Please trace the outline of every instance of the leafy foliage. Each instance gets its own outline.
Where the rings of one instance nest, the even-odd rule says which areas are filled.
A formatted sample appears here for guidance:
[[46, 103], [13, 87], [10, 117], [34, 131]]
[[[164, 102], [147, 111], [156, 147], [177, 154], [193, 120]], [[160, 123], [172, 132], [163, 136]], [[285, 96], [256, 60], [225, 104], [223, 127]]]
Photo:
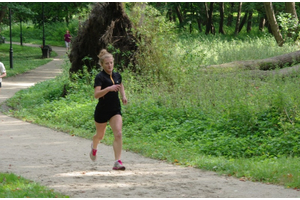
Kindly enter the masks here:
[[291, 15], [293, 14], [289, 13], [283, 13], [281, 12], [277, 17], [278, 22], [281, 28], [281, 32], [285, 41], [289, 42], [293, 42], [299, 39], [299, 32], [300, 24], [298, 23], [298, 19]]
[[[148, 36], [149, 40], [141, 41], [143, 51], [139, 52], [139, 61], [141, 73], [135, 73], [125, 70], [122, 75], [129, 104], [122, 108], [124, 122], [123, 126], [124, 140], [124, 148], [154, 158], [166, 160], [173, 163], [197, 167], [239, 177], [247, 177], [252, 180], [284, 184], [290, 187], [300, 187], [297, 165], [299, 161], [299, 130], [300, 126], [299, 83], [297, 78], [280, 78], [275, 75], [263, 80], [253, 77], [249, 72], [206, 72], [205, 65], [222, 63], [238, 60], [258, 59], [265, 58], [297, 50], [296, 46], [286, 46], [279, 48], [269, 35], [259, 35], [231, 38], [219, 35], [215, 36], [177, 34], [169, 29], [170, 33], [164, 35], [164, 28], [148, 33], [146, 27], [139, 30]], [[67, 71], [71, 64], [67, 62], [65, 72], [54, 80], [46, 81], [26, 90], [18, 92], [7, 104], [12, 107], [10, 113], [18, 117], [55, 128], [90, 139], [94, 133], [93, 114], [94, 108], [97, 102], [93, 97], [93, 81], [96, 71], [89, 73], [84, 70], [79, 74], [73, 74], [70, 80]], [[159, 20], [161, 16], [151, 9], [147, 12], [149, 17], [147, 25], [159, 24], [163, 27], [174, 27]], [[108, 131], [103, 142], [107, 144], [112, 144], [113, 136], [108, 126]], [[287, 174], [292, 174], [294, 178], [290, 178]], [[299, 71], [294, 73], [299, 77]]]

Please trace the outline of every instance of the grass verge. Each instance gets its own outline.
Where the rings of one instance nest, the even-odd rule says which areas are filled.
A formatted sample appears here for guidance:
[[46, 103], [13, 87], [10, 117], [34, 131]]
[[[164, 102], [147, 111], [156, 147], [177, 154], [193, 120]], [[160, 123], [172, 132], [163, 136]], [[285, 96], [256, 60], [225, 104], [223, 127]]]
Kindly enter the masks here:
[[[228, 61], [237, 59], [236, 54], [241, 61], [244, 55], [250, 55], [254, 52], [268, 52], [267, 56], [259, 54], [262, 58], [274, 56], [285, 50], [290, 53], [293, 49], [289, 46], [285, 49], [272, 45], [272, 52], [270, 46], [262, 45], [271, 38], [250, 40], [252, 50], [248, 47], [249, 41], [242, 41], [238, 40], [223, 42], [220, 48], [221, 39], [202, 41], [201, 50], [190, 53], [182, 49], [187, 48], [184, 44], [170, 45], [171, 49], [163, 48], [165, 54], [157, 54], [157, 60], [153, 57], [148, 57], [148, 63], [158, 63], [152, 67], [159, 67], [160, 73], [146, 74], [138, 76], [127, 71], [122, 73], [129, 104], [123, 108], [124, 123], [123, 127], [124, 137], [124, 149], [139, 153], [152, 158], [164, 160], [174, 164], [192, 166], [247, 180], [277, 184], [296, 189], [300, 188], [299, 178], [299, 169], [294, 166], [299, 166], [299, 130], [300, 126], [299, 103], [299, 80], [293, 77], [284, 78], [273, 76], [264, 80], [236, 72], [230, 73], [208, 74], [199, 70], [200, 58], [205, 58], [201, 64], [216, 63], [224, 63], [224, 54]], [[82, 137], [91, 139], [95, 131], [94, 124], [92, 119], [94, 108], [97, 102], [93, 97], [92, 81], [96, 72], [92, 74], [87, 72], [79, 75], [83, 78], [70, 81], [68, 77], [68, 65], [65, 73], [53, 80], [46, 81], [26, 90], [21, 91], [8, 101], [8, 105], [13, 109], [8, 113], [16, 117]], [[103, 142], [110, 145], [114, 139], [109, 126]], [[194, 40], [188, 38], [181, 41], [192, 44]], [[67, 95], [63, 94], [63, 89], [67, 89]], [[256, 57], [247, 57], [247, 59], [259, 59]], [[215, 47], [211, 52], [208, 47]], [[155, 49], [160, 49], [159, 43]]]
[[7, 77], [8, 77], [23, 73], [30, 70], [43, 65], [53, 60], [53, 56], [54, 58], [58, 54], [52, 51], [51, 56], [52, 57], [48, 58], [42, 59], [42, 52], [40, 48], [27, 46], [13, 45], [15, 44], [12, 45], [13, 51], [13, 65], [11, 69], [10, 62], [10, 45], [6, 43], [0, 45], [0, 56], [1, 60], [0, 60], [5, 66], [7, 73]]
[[[0, 173], [0, 198], [60, 198], [69, 197], [62, 194], [55, 192], [52, 190], [40, 185], [39, 184], [11, 173]], [[47, 63], [54, 59], [53, 58], [41, 59], [42, 53], [40, 49], [41, 48], [25, 46], [13, 45], [13, 69], [10, 68], [10, 62], [9, 58], [10, 44], [0, 44], [0, 50], [1, 62], [3, 62], [6, 68], [7, 73], [7, 77], [17, 75], [38, 67]], [[58, 54], [52, 51], [51, 58]]]
[[10, 173], [0, 173], [0, 198], [68, 198], [69, 196], [64, 195], [60, 193], [54, 192], [54, 190], [46, 188], [46, 187], [34, 182], [17, 175]]

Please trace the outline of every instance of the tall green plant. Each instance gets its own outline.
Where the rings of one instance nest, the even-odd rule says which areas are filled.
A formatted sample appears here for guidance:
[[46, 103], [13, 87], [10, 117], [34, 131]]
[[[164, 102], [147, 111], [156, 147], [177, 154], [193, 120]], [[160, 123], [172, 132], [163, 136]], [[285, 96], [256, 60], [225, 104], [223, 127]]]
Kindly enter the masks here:
[[290, 13], [286, 13], [280, 12], [280, 13], [277, 17], [278, 22], [280, 26], [282, 35], [284, 40], [287, 42], [293, 42], [298, 39], [299, 39], [299, 35], [300, 25], [297, 18], [296, 18]]

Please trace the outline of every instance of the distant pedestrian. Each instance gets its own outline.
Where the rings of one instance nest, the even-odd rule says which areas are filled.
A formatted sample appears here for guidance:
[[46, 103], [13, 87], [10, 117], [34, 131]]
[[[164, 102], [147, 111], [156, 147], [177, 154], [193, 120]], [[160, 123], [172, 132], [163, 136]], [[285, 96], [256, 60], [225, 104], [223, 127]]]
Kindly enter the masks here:
[[0, 90], [2, 86], [2, 78], [6, 76], [6, 70], [4, 65], [1, 61], [0, 64]]
[[113, 147], [115, 159], [113, 170], [126, 170], [121, 161], [122, 141], [122, 121], [121, 106], [119, 96], [119, 91], [121, 95], [121, 99], [123, 104], [127, 104], [127, 99], [126, 97], [121, 75], [117, 72], [113, 72], [114, 64], [114, 60], [113, 55], [107, 52], [107, 50], [103, 49], [98, 56], [100, 65], [103, 69], [100, 73], [96, 75], [94, 85], [94, 97], [99, 100], [94, 113], [94, 117], [96, 129], [96, 133], [93, 137], [93, 141], [91, 147], [90, 157], [92, 161], [96, 161], [97, 147], [100, 142], [104, 137], [106, 129], [107, 123], [108, 122], [113, 131], [114, 137]]
[[64, 39], [66, 47], [66, 52], [67, 54], [70, 48], [70, 45], [72, 36], [70, 34], [69, 30], [67, 30], [65, 36], [64, 34]]

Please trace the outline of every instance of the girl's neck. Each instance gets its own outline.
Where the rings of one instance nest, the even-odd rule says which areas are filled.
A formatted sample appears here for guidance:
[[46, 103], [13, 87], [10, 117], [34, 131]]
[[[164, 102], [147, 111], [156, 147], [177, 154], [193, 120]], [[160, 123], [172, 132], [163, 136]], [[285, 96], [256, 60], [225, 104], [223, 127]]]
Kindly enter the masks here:
[[104, 72], [108, 74], [108, 75], [112, 75], [112, 72], [107, 72], [104, 68]]

